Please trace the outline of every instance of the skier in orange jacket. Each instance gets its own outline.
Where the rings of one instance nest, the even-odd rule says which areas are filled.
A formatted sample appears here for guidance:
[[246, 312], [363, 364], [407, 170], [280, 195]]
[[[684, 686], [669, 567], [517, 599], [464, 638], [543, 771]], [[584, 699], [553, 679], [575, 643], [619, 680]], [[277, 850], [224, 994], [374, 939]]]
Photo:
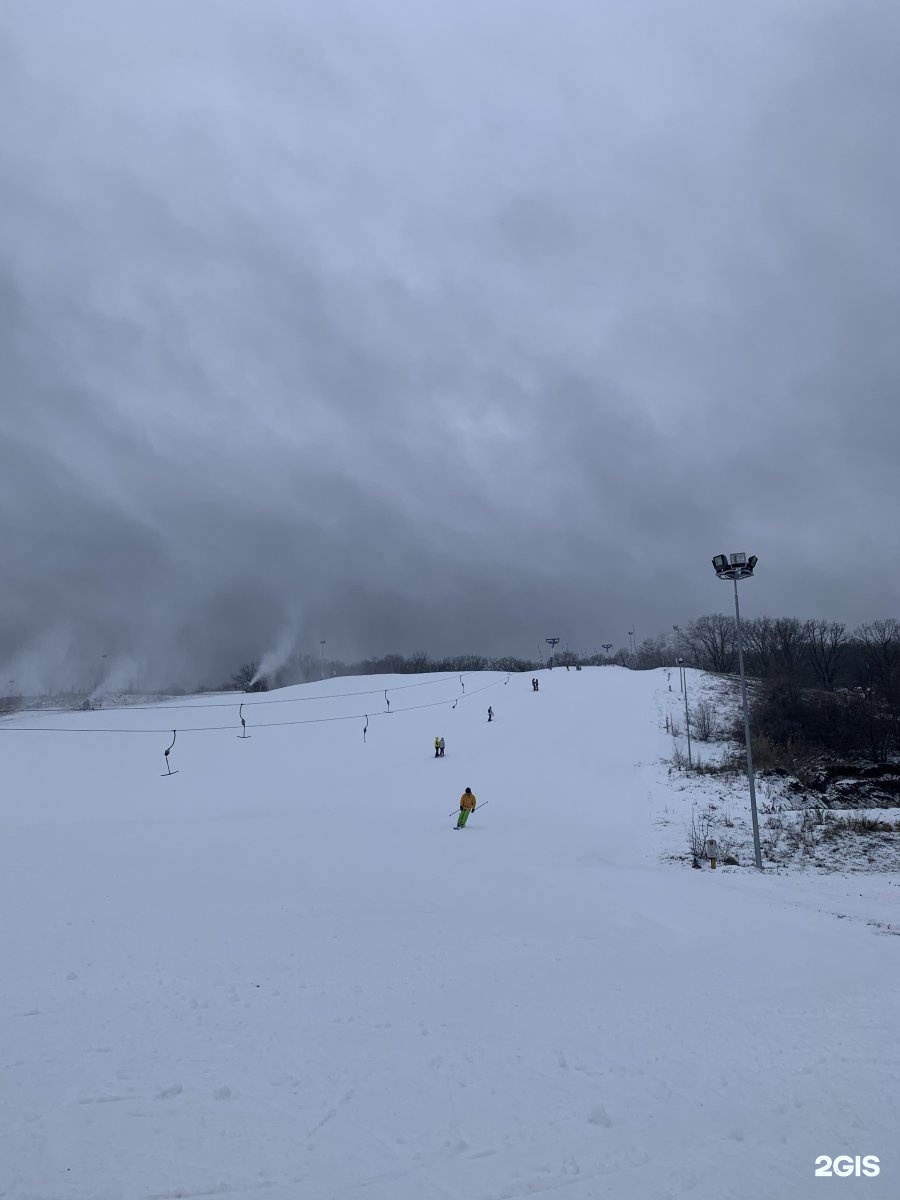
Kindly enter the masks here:
[[466, 787], [465, 791], [461, 797], [460, 802], [460, 810], [456, 828], [464, 828], [471, 812], [475, 809], [477, 801], [475, 796], [470, 787]]

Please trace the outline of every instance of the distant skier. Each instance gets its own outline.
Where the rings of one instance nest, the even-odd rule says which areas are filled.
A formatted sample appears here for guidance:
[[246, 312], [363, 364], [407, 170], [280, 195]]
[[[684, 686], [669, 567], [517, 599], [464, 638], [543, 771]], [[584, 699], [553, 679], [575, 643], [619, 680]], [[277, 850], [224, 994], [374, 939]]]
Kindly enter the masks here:
[[537, 691], [538, 686], [538, 682], [536, 678], [532, 678], [531, 683], [533, 691]]
[[439, 742], [439, 757], [444, 757], [445, 753], [445, 740], [442, 735]]
[[460, 809], [456, 828], [464, 828], [471, 812], [475, 809], [477, 801], [475, 796], [472, 792], [470, 787], [466, 787], [465, 791], [461, 797], [460, 802]]
[[440, 757], [440, 737], [435, 735], [434, 741], [435, 757]]
[[491, 706], [489, 706], [488, 711], [488, 722], [491, 722], [493, 719], [493, 710]]

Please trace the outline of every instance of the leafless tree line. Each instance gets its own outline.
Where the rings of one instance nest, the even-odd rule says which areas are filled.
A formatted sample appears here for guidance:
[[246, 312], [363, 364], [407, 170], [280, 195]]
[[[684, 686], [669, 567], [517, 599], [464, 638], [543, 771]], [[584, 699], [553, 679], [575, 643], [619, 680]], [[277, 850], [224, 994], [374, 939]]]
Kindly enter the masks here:
[[[851, 631], [841, 622], [762, 616], [741, 621], [742, 647], [746, 675], [760, 682], [754, 687], [751, 719], [754, 735], [763, 735], [772, 745], [797, 753], [827, 751], [884, 762], [900, 756], [900, 621], [890, 618], [865, 623]], [[739, 669], [736, 619], [721, 613], [701, 616], [666, 637], [645, 640], [629, 665], [642, 669], [671, 665], [677, 659], [714, 673], [733, 674]]]
[[[840, 686], [869, 686], [888, 694], [900, 683], [900, 621], [893, 618], [863, 624], [851, 633], [843, 623], [787, 617], [777, 618], [766, 616], [742, 620], [741, 629], [745, 671], [756, 678], [789, 680], [830, 691]], [[690, 665], [721, 675], [738, 672], [737, 630], [734, 617], [719, 613], [697, 617], [676, 634], [646, 640], [639, 648], [633, 665], [640, 669], [672, 665], [676, 658], [682, 658]]]
[[[891, 618], [864, 623], [851, 632], [841, 622], [759, 617], [741, 623], [746, 672], [764, 682], [754, 698], [752, 717], [753, 733], [763, 735], [777, 746], [798, 752], [823, 750], [885, 762], [900, 755], [900, 621]], [[718, 614], [693, 621], [682, 634], [687, 657], [710, 670], [729, 674], [738, 666], [736, 628], [733, 618]]]

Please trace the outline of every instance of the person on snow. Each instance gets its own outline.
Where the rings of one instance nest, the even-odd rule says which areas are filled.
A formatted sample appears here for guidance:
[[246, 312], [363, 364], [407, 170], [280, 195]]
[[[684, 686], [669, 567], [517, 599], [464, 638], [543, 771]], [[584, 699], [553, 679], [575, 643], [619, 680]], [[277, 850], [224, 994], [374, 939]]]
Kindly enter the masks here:
[[466, 787], [465, 791], [461, 797], [460, 802], [460, 809], [456, 828], [463, 828], [471, 812], [475, 809], [477, 801], [475, 796], [472, 792], [470, 787]]
[[435, 757], [440, 757], [440, 737], [436, 735], [434, 741]]
[[488, 722], [492, 721], [493, 717], [493, 710], [491, 706], [489, 706], [488, 711]]
[[442, 735], [439, 742], [439, 756], [444, 758], [445, 752], [445, 740]]

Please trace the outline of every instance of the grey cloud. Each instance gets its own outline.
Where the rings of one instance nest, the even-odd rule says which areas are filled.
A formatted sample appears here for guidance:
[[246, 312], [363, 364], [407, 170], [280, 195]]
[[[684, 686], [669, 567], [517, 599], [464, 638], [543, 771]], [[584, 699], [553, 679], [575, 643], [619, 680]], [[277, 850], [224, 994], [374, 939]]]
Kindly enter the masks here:
[[712, 553], [740, 548], [761, 556], [749, 610], [860, 620], [900, 610], [900, 585], [888, 554], [896, 504], [900, 167], [893, 148], [900, 90], [892, 65], [900, 14], [888, 5], [758, 3], [724, 11], [710, 0], [665, 4], [459, 4], [443, 10], [386, 0], [328, 6], [277, 1], [146, 5], [90, 0], [74, 8], [14, 0], [0, 12], [0, 102], [15, 117], [0, 137], [0, 481], [6, 549], [0, 668], [51, 681], [94, 676], [100, 654], [113, 655], [150, 686], [222, 679], [240, 659], [272, 651], [286, 628], [343, 656], [398, 650], [532, 652], [550, 624], [573, 645], [623, 644], [633, 622], [644, 635], [728, 603], [708, 564]]

